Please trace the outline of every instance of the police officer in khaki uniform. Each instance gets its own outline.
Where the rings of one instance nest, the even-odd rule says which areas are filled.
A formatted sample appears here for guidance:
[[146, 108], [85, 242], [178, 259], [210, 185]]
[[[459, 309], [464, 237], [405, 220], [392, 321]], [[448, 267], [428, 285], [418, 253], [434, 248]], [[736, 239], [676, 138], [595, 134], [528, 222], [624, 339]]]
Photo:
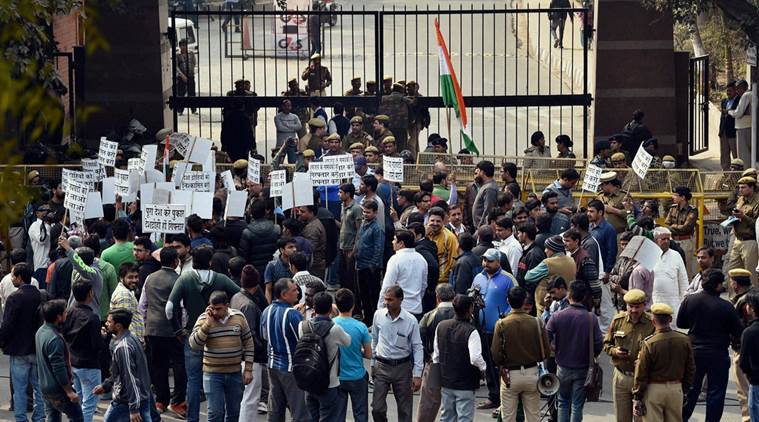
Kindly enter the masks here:
[[698, 210], [689, 204], [692, 197], [690, 189], [684, 186], [679, 186], [673, 189], [672, 200], [673, 204], [670, 207], [665, 219], [664, 224], [669, 228], [672, 233], [672, 239], [678, 242], [685, 254], [686, 258], [686, 268], [688, 272], [689, 278], [694, 275], [696, 271], [695, 252], [697, 244], [695, 230], [698, 217]]
[[385, 75], [383, 78], [383, 89], [382, 91], [383, 95], [389, 95], [392, 91], [393, 84], [393, 80], [392, 76]]
[[650, 307], [656, 332], [644, 340], [635, 368], [633, 382], [633, 411], [635, 416], [642, 416], [644, 422], [678, 422], [682, 421], [683, 399], [683, 391], [687, 391], [692, 383], [695, 371], [695, 364], [691, 342], [687, 335], [671, 329], [673, 310], [668, 304], [656, 303]]
[[308, 133], [299, 140], [298, 151], [302, 152], [310, 148], [313, 151], [320, 149], [323, 137], [326, 131], [326, 123], [321, 119], [317, 118], [308, 119]]
[[601, 174], [601, 180], [600, 187], [602, 192], [595, 197], [605, 205], [605, 212], [606, 220], [614, 227], [618, 234], [623, 233], [626, 229], [626, 213], [623, 203], [625, 196], [621, 191], [621, 183], [617, 176], [617, 172], [606, 172]]
[[[739, 196], [735, 207], [732, 211], [732, 216], [736, 218], [737, 222], [733, 224], [733, 231], [735, 238], [728, 260], [727, 271], [737, 268], [740, 268], [752, 270], [756, 268], [759, 260], [759, 251], [757, 247], [755, 224], [757, 217], [759, 217], [759, 196], [756, 192], [756, 179], [751, 177], [742, 177], [738, 182]], [[752, 285], [757, 286], [757, 281], [756, 274], [752, 272], [751, 275]]]
[[379, 150], [376, 146], [372, 145], [368, 147], [364, 150], [364, 155], [368, 163], [372, 164], [376, 164], [380, 163], [380, 152]]
[[633, 422], [633, 397], [632, 393], [635, 365], [643, 340], [653, 334], [655, 330], [651, 316], [645, 313], [646, 293], [639, 289], [631, 289], [623, 296], [627, 306], [627, 311], [618, 313], [612, 321], [604, 339], [603, 349], [611, 358], [614, 367], [612, 392], [616, 415], [616, 421], [621, 422]]
[[343, 96], [359, 96], [363, 94], [363, 92], [361, 89], [362, 84], [361, 77], [357, 76], [356, 76], [351, 79], [351, 89], [344, 92]]
[[[747, 307], [746, 299], [748, 294], [757, 288], [751, 287], [751, 272], [742, 268], [737, 268], [729, 271], [730, 285], [735, 294], [731, 301], [734, 305], [737, 314], [744, 328], [748, 326], [751, 322], [752, 318], [751, 312]], [[750, 418], [748, 404], [748, 394], [750, 390], [750, 384], [746, 375], [741, 369], [739, 364], [740, 358], [740, 349], [736, 350], [734, 346], [733, 367], [736, 378], [736, 391], [739, 404], [741, 408], [742, 422], [750, 422]]]
[[363, 143], [359, 142], [355, 142], [349, 146], [349, 151], [352, 156], [352, 157], [363, 156], [364, 154], [365, 149], [365, 145]]
[[385, 138], [394, 136], [387, 126], [389, 121], [389, 116], [382, 114], [375, 116], [373, 125], [374, 133], [374, 140], [373, 145], [379, 148], [382, 148], [382, 145]]
[[328, 68], [321, 65], [321, 56], [318, 52], [311, 56], [309, 66], [302, 72], [301, 77], [302, 80], [307, 81], [306, 91], [309, 95], [318, 96], [324, 96], [326, 88], [332, 84], [332, 78]]
[[389, 136], [384, 138], [382, 142], [382, 146], [383, 150], [382, 155], [389, 157], [401, 157], [397, 150], [397, 143], [395, 137]]
[[363, 130], [363, 118], [358, 115], [351, 117], [350, 124], [350, 129], [344, 138], [344, 146], [350, 146], [356, 143], [360, 143], [365, 147], [372, 145], [372, 137], [368, 133]]

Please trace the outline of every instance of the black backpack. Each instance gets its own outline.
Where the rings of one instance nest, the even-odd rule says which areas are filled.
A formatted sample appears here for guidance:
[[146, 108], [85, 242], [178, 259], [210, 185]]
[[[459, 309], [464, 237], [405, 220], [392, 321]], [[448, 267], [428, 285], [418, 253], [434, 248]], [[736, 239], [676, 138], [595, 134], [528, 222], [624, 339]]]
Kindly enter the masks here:
[[328, 389], [330, 378], [330, 369], [334, 359], [331, 362], [328, 358], [327, 348], [325, 342], [325, 338], [329, 333], [334, 323], [325, 324], [319, 328], [320, 333], [314, 329], [313, 321], [307, 321], [303, 328], [303, 334], [298, 340], [293, 357], [293, 373], [297, 385], [300, 389], [313, 394], [322, 394]]

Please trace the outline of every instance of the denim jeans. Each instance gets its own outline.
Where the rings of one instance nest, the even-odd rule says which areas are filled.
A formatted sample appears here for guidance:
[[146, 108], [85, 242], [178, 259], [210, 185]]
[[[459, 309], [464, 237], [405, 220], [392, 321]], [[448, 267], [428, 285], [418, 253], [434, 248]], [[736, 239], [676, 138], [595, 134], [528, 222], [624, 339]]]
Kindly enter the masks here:
[[759, 422], [759, 385], [750, 385], [748, 393], [748, 404], [750, 417], [752, 422]]
[[341, 420], [337, 418], [341, 410], [336, 406], [339, 394], [337, 386], [333, 388], [329, 388], [322, 394], [305, 393], [306, 399], [306, 403], [312, 422], [337, 422]]
[[582, 413], [586, 396], [585, 395], [584, 384], [588, 368], [577, 369], [571, 368], [564, 368], [559, 365], [557, 375], [560, 380], [560, 385], [558, 397], [558, 422], [578, 422], [582, 421], [583, 417]]
[[101, 372], [99, 368], [73, 368], [73, 380], [74, 388], [79, 396], [82, 409], [83, 417], [85, 422], [91, 422], [98, 402], [98, 396], [92, 393], [93, 389], [101, 383]]
[[692, 385], [686, 394], [686, 398], [683, 408], [683, 420], [687, 420], [691, 417], [702, 389], [703, 380], [706, 375], [707, 379], [707, 387], [705, 421], [717, 421], [721, 420], [724, 406], [726, 390], [729, 376], [730, 360], [727, 350], [723, 351], [694, 351], [694, 357], [696, 368]]
[[45, 413], [47, 418], [47, 422], [62, 422], [61, 414], [65, 414], [68, 418], [69, 422], [83, 422], [82, 410], [78, 403], [76, 404], [72, 403], [67, 397], [63, 397], [61, 400], [45, 399], [44, 401]]
[[202, 367], [203, 352], [192, 350], [185, 339], [184, 352], [184, 362], [187, 378], [187, 386], [186, 390], [187, 398], [187, 422], [199, 422], [200, 402], [200, 392], [202, 384], [202, 380], [203, 376]]
[[352, 408], [353, 420], [356, 422], [368, 422], [368, 373], [362, 379], [349, 381], [341, 380], [338, 389], [338, 397], [335, 406], [339, 408], [338, 420], [342, 421], [346, 420], [348, 399], [350, 398]]
[[[118, 403], [112, 400], [104, 416], [104, 422], [121, 422], [128, 421], [130, 417], [130, 409], [128, 404], [124, 403]], [[141, 404], [139, 412], [143, 422], [152, 422], [151, 413], [151, 409], [150, 411], [152, 401], [146, 401]]]
[[17, 422], [23, 422], [27, 421], [27, 390], [28, 382], [31, 380], [34, 398], [32, 420], [35, 422], [45, 420], [45, 415], [44, 404], [39, 383], [36, 362], [36, 357], [33, 353], [32, 355], [14, 356], [10, 356], [10, 369], [12, 381], [14, 388], [13, 398], [15, 417]]
[[475, 390], [457, 390], [446, 388], [441, 388], [441, 404], [442, 412], [440, 418], [440, 422], [471, 422], [474, 420], [475, 398]]
[[203, 373], [203, 385], [207, 400], [208, 414], [208, 422], [237, 422], [239, 417], [243, 388], [242, 375], [240, 371], [231, 373]]

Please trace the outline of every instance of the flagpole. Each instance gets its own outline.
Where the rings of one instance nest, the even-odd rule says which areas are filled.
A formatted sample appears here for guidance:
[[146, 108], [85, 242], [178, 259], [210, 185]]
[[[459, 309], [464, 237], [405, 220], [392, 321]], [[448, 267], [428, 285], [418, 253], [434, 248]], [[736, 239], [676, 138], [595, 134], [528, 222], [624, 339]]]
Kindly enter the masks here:
[[448, 133], [448, 138], [451, 143], [453, 142], [451, 132], [451, 118], [450, 107], [447, 107], [446, 110], [447, 129]]

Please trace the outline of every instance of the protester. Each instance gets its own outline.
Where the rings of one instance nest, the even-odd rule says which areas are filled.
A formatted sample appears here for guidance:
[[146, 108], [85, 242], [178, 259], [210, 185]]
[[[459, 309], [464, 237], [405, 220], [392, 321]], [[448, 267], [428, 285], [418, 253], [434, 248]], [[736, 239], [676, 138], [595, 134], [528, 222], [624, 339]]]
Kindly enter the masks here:
[[747, 377], [750, 383], [750, 390], [748, 393], [748, 404], [750, 417], [752, 421], [759, 418], [759, 400], [756, 399], [759, 394], [759, 292], [753, 291], [747, 298], [747, 304], [753, 318], [751, 323], [742, 333], [739, 365], [742, 371]]
[[334, 319], [334, 323], [342, 328], [351, 338], [350, 344], [346, 346], [340, 345], [339, 350], [340, 356], [338, 396], [335, 404], [338, 411], [336, 420], [341, 421], [346, 419], [348, 400], [350, 398], [353, 420], [357, 422], [368, 422], [368, 375], [364, 365], [364, 359], [372, 359], [371, 337], [368, 330], [364, 323], [353, 318], [355, 302], [355, 295], [348, 289], [342, 288], [335, 293], [335, 302], [340, 315]]
[[[427, 268], [425, 259], [414, 248], [414, 235], [408, 230], [398, 230], [393, 241], [394, 255], [390, 257], [385, 268], [385, 274], [380, 291], [380, 297], [384, 297], [384, 292], [391, 286], [396, 285], [401, 287], [404, 292], [403, 308], [420, 320], [422, 316], [422, 298], [427, 287]], [[381, 309], [385, 300], [380, 300], [377, 305], [377, 309]]]
[[378, 220], [378, 200], [366, 199], [362, 205], [363, 221], [359, 230], [354, 248], [354, 254], [356, 262], [357, 279], [359, 280], [359, 290], [361, 297], [363, 316], [367, 322], [376, 309], [376, 299], [379, 295], [381, 279], [382, 258], [384, 246], [384, 238], [385, 234]]
[[654, 229], [654, 240], [661, 249], [662, 253], [654, 268], [654, 279], [652, 293], [652, 300], [656, 303], [667, 303], [673, 310], [673, 317], [676, 321], [680, 304], [684, 297], [688, 286], [687, 272], [682, 257], [674, 250], [670, 248], [671, 233], [666, 227], [658, 227]]
[[408, 312], [402, 309], [403, 291], [400, 286], [391, 286], [384, 292], [385, 308], [377, 310], [374, 315], [372, 327], [372, 377], [374, 381], [374, 389], [372, 403], [372, 419], [378, 422], [387, 422], [387, 395], [391, 386], [394, 393], [399, 422], [412, 422], [413, 392], [420, 390], [423, 367], [423, 349], [417, 320]]
[[139, 303], [134, 292], [137, 286], [139, 278], [139, 274], [137, 265], [133, 263], [123, 262], [119, 270], [119, 274], [120, 282], [111, 296], [110, 309], [126, 309], [131, 313], [132, 317], [130, 325], [130, 331], [140, 342], [144, 344], [144, 340], [145, 326], [143, 316], [139, 309]]

